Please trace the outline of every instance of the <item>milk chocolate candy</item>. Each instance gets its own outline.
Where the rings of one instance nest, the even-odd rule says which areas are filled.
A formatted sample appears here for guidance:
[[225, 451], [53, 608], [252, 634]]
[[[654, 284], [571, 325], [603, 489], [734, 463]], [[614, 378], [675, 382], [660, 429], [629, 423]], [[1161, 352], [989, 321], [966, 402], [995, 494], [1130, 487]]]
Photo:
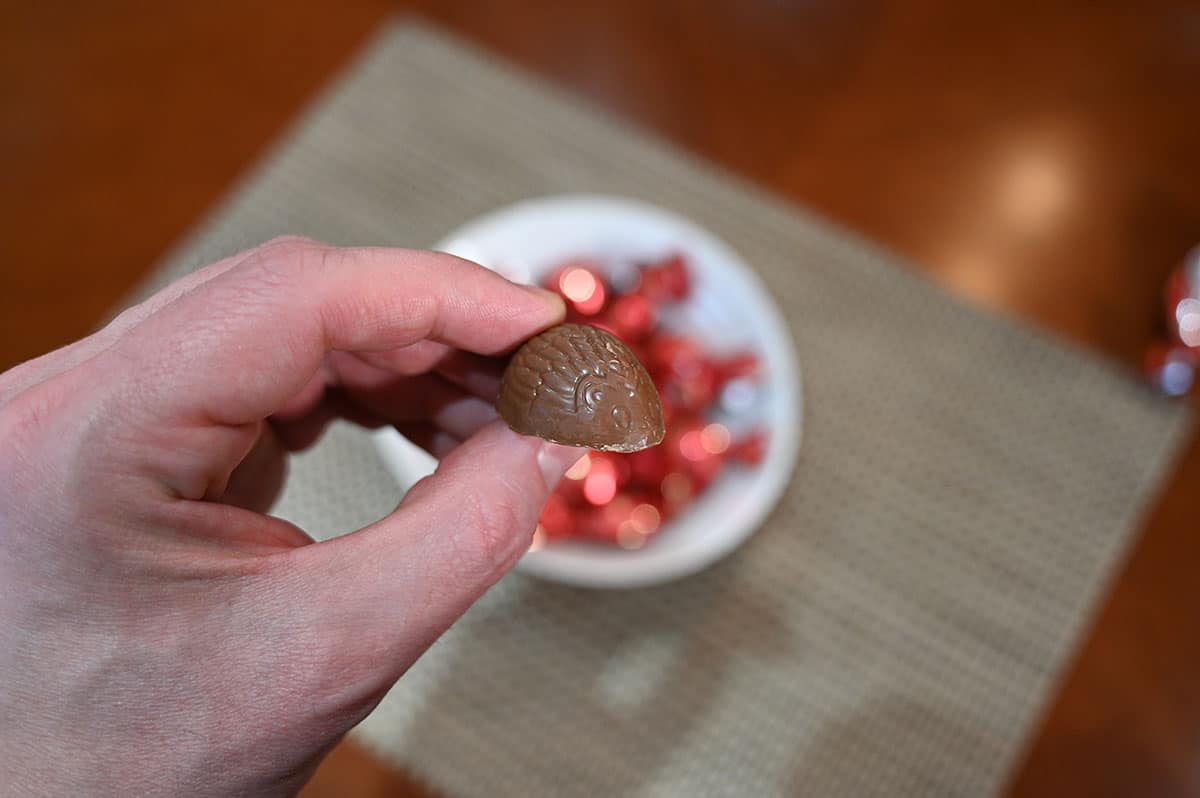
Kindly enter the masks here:
[[662, 405], [652, 379], [631, 350], [616, 337], [597, 328], [575, 324], [564, 324], [547, 330], [528, 341], [515, 352], [504, 374], [497, 402], [498, 412], [514, 431], [565, 444], [601, 450], [624, 452], [638, 451], [660, 443], [665, 433]]

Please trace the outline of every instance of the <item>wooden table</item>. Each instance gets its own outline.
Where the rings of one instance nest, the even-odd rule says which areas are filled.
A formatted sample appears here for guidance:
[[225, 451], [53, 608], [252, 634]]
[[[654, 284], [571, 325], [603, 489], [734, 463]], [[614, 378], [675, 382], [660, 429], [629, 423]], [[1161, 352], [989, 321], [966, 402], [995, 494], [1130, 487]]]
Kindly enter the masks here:
[[[239, 3], [150, 3], [117, 0], [92, 4], [8, 3], [0, 27], [0, 254], [0, 369], [83, 335], [159, 255], [205, 212], [387, 15], [402, 7], [417, 11], [564, 87], [904, 253], [936, 280], [976, 302], [1017, 315], [1133, 366], [1159, 326], [1161, 281], [1171, 266], [1200, 236], [1200, 11], [1183, 3], [1030, 3], [915, 0], [670, 0], [610, 0], [604, 3], [425, 1], [397, 5], [381, 0], [245, 0]], [[1011, 796], [1200, 795], [1200, 446], [1192, 440], [1106, 600], [1008, 788]], [[330, 756], [305, 796], [424, 795], [415, 785], [345, 743]]]

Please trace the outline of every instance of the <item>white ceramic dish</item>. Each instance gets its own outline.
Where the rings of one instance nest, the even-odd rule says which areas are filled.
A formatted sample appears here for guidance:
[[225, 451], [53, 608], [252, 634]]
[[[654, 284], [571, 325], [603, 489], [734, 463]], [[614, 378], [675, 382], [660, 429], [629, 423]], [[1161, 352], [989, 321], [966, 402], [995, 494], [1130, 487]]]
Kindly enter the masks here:
[[[788, 329], [775, 303], [754, 272], [730, 248], [699, 227], [666, 210], [634, 200], [598, 196], [566, 195], [524, 201], [486, 215], [455, 231], [434, 248], [484, 264], [514, 280], [533, 283], [569, 257], [588, 256], [606, 262], [646, 261], [679, 250], [687, 255], [692, 269], [693, 295], [684, 306], [676, 307], [663, 321], [673, 329], [697, 336], [714, 352], [756, 351], [763, 360], [765, 376], [753, 407], [747, 411], [741, 423], [766, 429], [769, 441], [763, 463], [755, 467], [728, 467], [704, 495], [640, 549], [630, 550], [572, 541], [557, 543], [525, 555], [517, 566], [522, 572], [569, 584], [594, 587], [623, 588], [661, 583], [699, 571], [732, 551], [758, 528], [785, 490], [795, 465], [801, 437], [802, 401], [799, 367]], [[435, 460], [391, 429], [378, 431], [375, 439], [384, 461], [404, 489], [434, 469]], [[735, 418], [728, 423], [736, 432], [739, 424]]]

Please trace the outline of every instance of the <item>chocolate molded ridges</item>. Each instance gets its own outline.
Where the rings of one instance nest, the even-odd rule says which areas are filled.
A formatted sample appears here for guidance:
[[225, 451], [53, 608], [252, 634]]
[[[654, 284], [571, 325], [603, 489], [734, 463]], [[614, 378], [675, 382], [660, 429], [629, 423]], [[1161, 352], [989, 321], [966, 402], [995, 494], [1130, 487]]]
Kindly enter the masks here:
[[659, 444], [666, 433], [661, 402], [650, 376], [631, 350], [615, 336], [597, 328], [576, 324], [564, 324], [547, 330], [528, 341], [515, 352], [504, 374], [497, 402], [498, 413], [515, 431], [565, 444], [607, 451], [631, 452]]

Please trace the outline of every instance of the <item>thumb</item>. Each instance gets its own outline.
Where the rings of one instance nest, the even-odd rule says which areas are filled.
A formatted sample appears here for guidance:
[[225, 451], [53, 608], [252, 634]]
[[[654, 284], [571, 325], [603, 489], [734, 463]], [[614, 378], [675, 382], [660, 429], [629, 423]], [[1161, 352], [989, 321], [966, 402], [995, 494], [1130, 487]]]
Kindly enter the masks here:
[[319, 591], [330, 627], [328, 633], [367, 653], [382, 668], [397, 668], [387, 678], [396, 679], [434, 640], [517, 561], [530, 544], [542, 506], [557, 482], [584, 451], [515, 433], [499, 420], [483, 428], [442, 460], [436, 472], [415, 485], [395, 512], [378, 522], [348, 536], [296, 550], [294, 554], [318, 558], [306, 572], [320, 574]]

